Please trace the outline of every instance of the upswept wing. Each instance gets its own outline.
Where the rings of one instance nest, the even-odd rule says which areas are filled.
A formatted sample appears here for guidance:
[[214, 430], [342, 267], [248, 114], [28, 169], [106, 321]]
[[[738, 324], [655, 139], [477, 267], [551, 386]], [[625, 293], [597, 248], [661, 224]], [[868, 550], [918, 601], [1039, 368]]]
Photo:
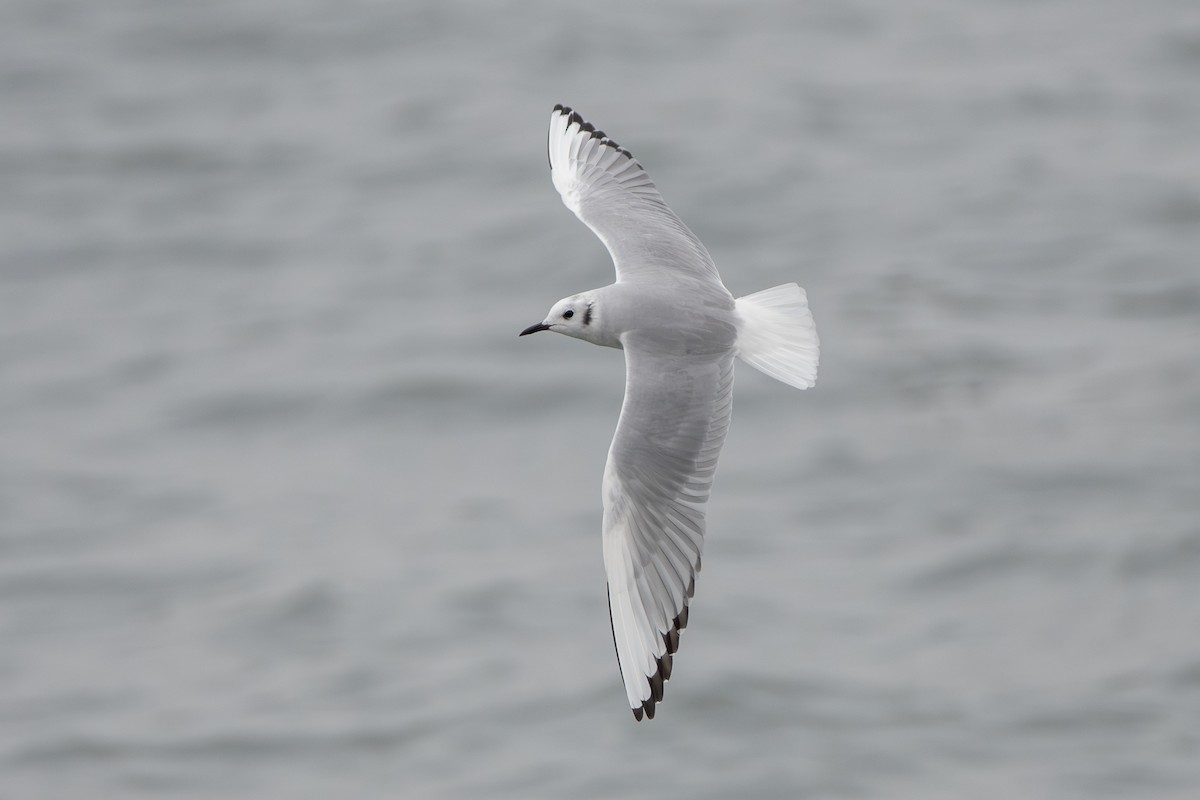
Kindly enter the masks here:
[[554, 184], [565, 204], [601, 239], [612, 257], [619, 280], [626, 281], [643, 277], [653, 278], [665, 271], [721, 282], [715, 265], [701, 242], [666, 205], [650, 177], [631, 154], [568, 107], [556, 104], [551, 116], [548, 139], [548, 155]]
[[701, 563], [706, 504], [732, 411], [733, 355], [704, 360], [654, 354], [626, 337], [627, 382], [624, 402], [603, 479], [603, 553], [608, 582], [609, 610], [620, 671], [635, 718], [654, 717], [655, 704], [662, 699], [664, 682], [670, 677], [681, 630], [686, 627], [689, 601]]

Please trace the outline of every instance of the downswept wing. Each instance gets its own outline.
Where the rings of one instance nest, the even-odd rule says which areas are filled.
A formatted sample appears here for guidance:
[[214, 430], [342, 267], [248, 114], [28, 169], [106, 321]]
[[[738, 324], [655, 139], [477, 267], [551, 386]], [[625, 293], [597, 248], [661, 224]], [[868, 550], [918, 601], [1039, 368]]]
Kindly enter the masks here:
[[603, 552], [608, 584], [609, 610], [620, 671], [635, 718], [654, 717], [655, 704], [663, 698], [663, 684], [672, 674], [672, 657], [679, 645], [679, 631], [687, 626], [688, 604], [701, 563], [706, 505], [732, 411], [733, 355], [699, 359], [653, 354], [627, 337], [624, 348], [627, 365], [627, 382], [623, 406], [606, 465], [603, 483]]
[[702, 243], [667, 206], [647, 173], [631, 154], [568, 107], [556, 104], [551, 116], [548, 138], [548, 153], [553, 182], [563, 201], [603, 242], [613, 259], [618, 280], [623, 281], [669, 272], [720, 282], [716, 267]]

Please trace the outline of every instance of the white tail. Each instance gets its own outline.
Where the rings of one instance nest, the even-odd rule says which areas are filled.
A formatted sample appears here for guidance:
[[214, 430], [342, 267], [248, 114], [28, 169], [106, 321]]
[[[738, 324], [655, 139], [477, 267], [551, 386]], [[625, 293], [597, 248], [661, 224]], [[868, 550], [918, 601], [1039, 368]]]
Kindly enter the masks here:
[[815, 386], [819, 356], [819, 341], [805, 291], [795, 283], [789, 283], [736, 299], [735, 307], [739, 320], [736, 353], [742, 360], [775, 379], [801, 389]]

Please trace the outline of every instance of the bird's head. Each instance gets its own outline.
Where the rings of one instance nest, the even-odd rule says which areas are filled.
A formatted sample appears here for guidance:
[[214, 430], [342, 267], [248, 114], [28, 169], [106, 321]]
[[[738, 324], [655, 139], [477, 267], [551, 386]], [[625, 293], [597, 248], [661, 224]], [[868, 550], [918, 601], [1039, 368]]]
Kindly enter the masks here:
[[553, 306], [544, 321], [533, 325], [522, 331], [519, 335], [523, 336], [540, 331], [548, 330], [588, 341], [597, 341], [598, 302], [593, 293], [586, 292], [562, 299]]

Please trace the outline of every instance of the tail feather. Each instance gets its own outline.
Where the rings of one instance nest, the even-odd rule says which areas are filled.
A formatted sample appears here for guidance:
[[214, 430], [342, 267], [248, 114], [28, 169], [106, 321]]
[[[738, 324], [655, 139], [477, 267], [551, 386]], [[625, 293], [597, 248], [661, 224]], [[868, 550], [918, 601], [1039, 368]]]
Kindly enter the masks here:
[[805, 291], [795, 283], [789, 283], [739, 298], [734, 303], [739, 318], [737, 354], [742, 360], [777, 380], [801, 389], [815, 386], [819, 356], [819, 341]]

